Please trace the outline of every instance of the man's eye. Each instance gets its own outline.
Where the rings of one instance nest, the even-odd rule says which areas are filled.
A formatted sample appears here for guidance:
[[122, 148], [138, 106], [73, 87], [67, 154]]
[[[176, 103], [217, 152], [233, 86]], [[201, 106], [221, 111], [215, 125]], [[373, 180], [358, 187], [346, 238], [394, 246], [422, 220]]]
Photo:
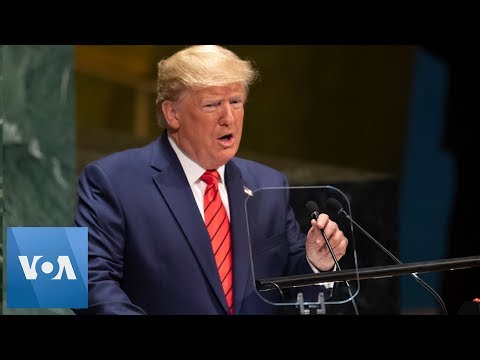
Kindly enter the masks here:
[[234, 108], [238, 108], [238, 107], [242, 106], [243, 102], [241, 100], [237, 99], [233, 100], [231, 100], [230, 103]]
[[213, 103], [209, 103], [205, 105], [203, 106], [205, 107], [216, 107], [220, 105], [220, 102], [211, 102]]
[[206, 111], [215, 111], [220, 104], [220, 102], [211, 102], [213, 103], [208, 103], [203, 106], [203, 109]]

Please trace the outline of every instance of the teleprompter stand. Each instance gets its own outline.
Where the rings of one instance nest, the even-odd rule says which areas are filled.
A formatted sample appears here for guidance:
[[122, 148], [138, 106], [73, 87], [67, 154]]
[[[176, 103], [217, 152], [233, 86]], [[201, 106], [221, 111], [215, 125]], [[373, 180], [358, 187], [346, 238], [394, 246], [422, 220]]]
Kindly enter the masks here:
[[303, 293], [299, 292], [297, 296], [297, 302], [296, 306], [298, 307], [300, 315], [322, 315], [326, 313], [326, 310], [324, 298], [324, 294], [321, 292], [319, 293], [318, 302], [305, 302], [303, 297]]

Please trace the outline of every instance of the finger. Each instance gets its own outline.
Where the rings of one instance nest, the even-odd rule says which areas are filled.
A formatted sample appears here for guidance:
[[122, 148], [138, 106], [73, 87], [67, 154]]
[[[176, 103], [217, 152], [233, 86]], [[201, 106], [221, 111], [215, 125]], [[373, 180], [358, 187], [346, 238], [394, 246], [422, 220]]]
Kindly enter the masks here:
[[[341, 240], [341, 238], [336, 238], [328, 239], [328, 237], [326, 242], [323, 237], [322, 235], [322, 243], [319, 249], [319, 255], [323, 257], [324, 256], [332, 255], [330, 250], [328, 246], [329, 244], [331, 249], [335, 254], [335, 248], [338, 247], [339, 243]], [[328, 245], [327, 245], [327, 243], [328, 241]]]
[[329, 216], [327, 214], [323, 213], [322, 213], [318, 216], [317, 221], [317, 227], [320, 229], [324, 229], [327, 224], [329, 220]]
[[[346, 238], [341, 230], [337, 230], [328, 241], [336, 257], [339, 258], [343, 256], [346, 252], [348, 245], [348, 239]], [[319, 250], [320, 257], [331, 256], [330, 250], [329, 250], [327, 245], [323, 244]]]
[[333, 221], [329, 220], [324, 228], [325, 235], [326, 235], [329, 240], [333, 235], [334, 235], [337, 230], [339, 230], [337, 223]]
[[341, 240], [334, 250], [334, 252], [338, 258], [343, 257], [341, 256], [345, 255], [348, 245], [348, 239], [344, 238], [345, 239]]
[[[312, 233], [312, 238], [319, 246], [319, 254], [323, 256], [324, 255], [329, 253], [329, 251], [327, 245], [325, 244], [324, 231], [320, 229], [315, 220], [311, 221], [312, 226], [309, 231], [309, 234]], [[327, 239], [328, 241], [328, 236]]]
[[348, 241], [347, 239], [344, 235], [343, 231], [339, 229], [336, 229], [338, 230], [334, 233], [332, 235], [329, 240], [332, 247], [332, 249], [334, 249], [338, 246], [345, 240], [348, 245]]
[[311, 221], [311, 225], [312, 225], [307, 234], [307, 241], [313, 243], [317, 238], [314, 233], [316, 229], [315, 230], [316, 225], [316, 221], [312, 219]]
[[307, 234], [307, 242], [311, 244], [315, 243], [321, 247], [324, 241], [319, 229], [318, 229], [316, 221], [312, 218], [311, 223], [312, 227], [309, 230]]
[[[320, 250], [319, 251], [319, 256], [323, 258], [332, 258], [331, 253], [327, 246], [326, 245]], [[335, 251], [334, 252], [335, 254]]]
[[337, 244], [333, 250], [337, 257], [338, 258], [342, 257], [346, 253], [348, 245], [348, 239], [344, 238]]

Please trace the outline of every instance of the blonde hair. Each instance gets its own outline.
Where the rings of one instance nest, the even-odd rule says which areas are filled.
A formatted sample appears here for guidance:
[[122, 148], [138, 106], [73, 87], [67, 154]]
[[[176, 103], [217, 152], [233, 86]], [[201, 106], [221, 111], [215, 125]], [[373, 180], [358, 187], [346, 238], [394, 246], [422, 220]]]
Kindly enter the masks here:
[[240, 82], [244, 84], [246, 93], [249, 87], [257, 77], [257, 72], [253, 67], [250, 61], [240, 59], [236, 54], [229, 50], [220, 46], [214, 45], [197, 45], [188, 47], [163, 60], [158, 63], [158, 73], [156, 106], [157, 118], [159, 125], [165, 127], [166, 123], [162, 110], [162, 103], [167, 100], [172, 101], [177, 101], [182, 93], [187, 89], [208, 87], [211, 86], [222, 86], [233, 83]]

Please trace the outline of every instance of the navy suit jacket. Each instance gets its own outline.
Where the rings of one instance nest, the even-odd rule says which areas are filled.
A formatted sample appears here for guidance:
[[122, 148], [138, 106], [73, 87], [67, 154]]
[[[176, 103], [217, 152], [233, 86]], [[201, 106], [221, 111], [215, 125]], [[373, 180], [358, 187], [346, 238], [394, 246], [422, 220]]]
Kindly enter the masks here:
[[[79, 226], [88, 227], [89, 239], [88, 256], [89, 308], [75, 311], [79, 314], [228, 314], [228, 309], [216, 267], [208, 233], [181, 165], [165, 134], [145, 147], [128, 150], [113, 154], [87, 165], [80, 175], [75, 223]], [[233, 250], [234, 314], [271, 314], [275, 307], [263, 300], [255, 290], [254, 278], [276, 277], [311, 272], [305, 253], [305, 235], [301, 232], [289, 203], [288, 194], [279, 197], [279, 192], [262, 191], [253, 194], [262, 198], [248, 204], [248, 215], [245, 209], [246, 194], [243, 186], [253, 191], [265, 187], [288, 187], [286, 177], [278, 171], [245, 159], [233, 158], [225, 166], [225, 182], [229, 197]]]

